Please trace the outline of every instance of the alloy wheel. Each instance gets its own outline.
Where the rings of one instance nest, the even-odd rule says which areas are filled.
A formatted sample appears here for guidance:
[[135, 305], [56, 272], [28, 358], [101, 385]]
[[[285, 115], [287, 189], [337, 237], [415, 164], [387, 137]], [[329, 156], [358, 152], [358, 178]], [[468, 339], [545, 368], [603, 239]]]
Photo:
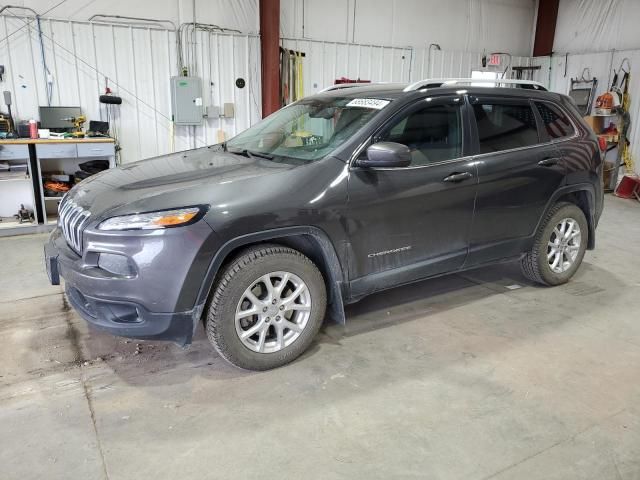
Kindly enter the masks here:
[[571, 218], [564, 218], [554, 228], [548, 241], [547, 258], [551, 270], [556, 273], [563, 273], [570, 269], [575, 262], [580, 250], [581, 240], [581, 233], [579, 225], [577, 221]]
[[309, 321], [312, 301], [309, 289], [301, 278], [291, 272], [279, 271], [266, 274], [255, 280], [243, 293], [236, 308], [235, 319], [236, 332], [243, 345], [255, 352], [262, 353], [272, 353], [277, 352], [290, 345], [298, 339]]

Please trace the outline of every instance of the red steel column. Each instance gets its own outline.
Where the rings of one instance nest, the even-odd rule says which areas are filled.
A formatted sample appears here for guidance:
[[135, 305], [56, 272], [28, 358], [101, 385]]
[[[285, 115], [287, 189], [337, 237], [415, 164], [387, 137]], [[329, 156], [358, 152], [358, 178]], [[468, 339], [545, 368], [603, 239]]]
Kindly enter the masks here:
[[559, 0], [539, 0], [534, 44], [533, 51], [533, 56], [546, 56], [551, 54], [553, 50], [553, 45], [559, 5]]
[[260, 24], [261, 60], [262, 96], [262, 112], [263, 118], [267, 116], [280, 108], [280, 75], [279, 64], [280, 0], [260, 0], [259, 4]]

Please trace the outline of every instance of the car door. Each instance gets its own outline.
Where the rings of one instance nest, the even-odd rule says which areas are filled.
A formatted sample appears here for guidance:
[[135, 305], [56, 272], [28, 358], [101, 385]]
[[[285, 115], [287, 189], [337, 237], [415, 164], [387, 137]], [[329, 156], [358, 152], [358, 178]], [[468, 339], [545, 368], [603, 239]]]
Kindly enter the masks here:
[[538, 223], [553, 193], [564, 182], [565, 170], [560, 153], [547, 137], [540, 127], [539, 116], [530, 100], [522, 98], [479, 96], [470, 96], [472, 124], [477, 142], [475, 147], [478, 154], [475, 158], [478, 171], [478, 189], [474, 220], [466, 266], [512, 257], [522, 252], [534, 234]]
[[[384, 288], [460, 268], [466, 258], [476, 190], [477, 174], [472, 158], [467, 155], [469, 136], [468, 119], [463, 95], [423, 98], [396, 115], [379, 130], [367, 145], [379, 142], [397, 142], [408, 146], [412, 156], [411, 165], [401, 168], [365, 168], [357, 166], [357, 157], [351, 166], [348, 179], [349, 200], [346, 216], [351, 249], [350, 275], [352, 295], [357, 297]], [[359, 156], [367, 155], [364, 148]]]

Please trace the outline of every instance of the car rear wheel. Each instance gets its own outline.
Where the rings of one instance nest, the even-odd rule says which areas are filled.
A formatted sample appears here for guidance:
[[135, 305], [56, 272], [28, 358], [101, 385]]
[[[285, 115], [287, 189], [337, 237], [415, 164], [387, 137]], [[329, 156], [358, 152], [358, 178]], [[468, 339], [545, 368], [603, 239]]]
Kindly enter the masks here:
[[585, 216], [579, 207], [570, 203], [559, 203], [549, 211], [537, 234], [532, 250], [524, 256], [521, 263], [523, 272], [530, 280], [546, 285], [558, 285], [566, 282], [575, 274], [581, 263], [586, 250], [588, 239], [588, 228]]
[[250, 370], [265, 370], [281, 366], [292, 361], [304, 352], [312, 342], [323, 321], [326, 305], [326, 292], [324, 280], [319, 270], [306, 256], [291, 248], [275, 245], [261, 245], [247, 249], [226, 266], [215, 287], [207, 314], [206, 325], [207, 336], [220, 355], [235, 366]]

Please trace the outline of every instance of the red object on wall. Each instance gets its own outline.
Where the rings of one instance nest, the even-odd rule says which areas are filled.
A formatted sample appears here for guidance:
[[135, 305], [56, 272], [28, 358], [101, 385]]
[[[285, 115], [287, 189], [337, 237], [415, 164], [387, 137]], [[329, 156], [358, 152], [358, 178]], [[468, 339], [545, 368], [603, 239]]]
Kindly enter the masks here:
[[533, 56], [546, 56], [551, 54], [553, 50], [553, 45], [558, 14], [559, 0], [539, 0], [536, 25], [535, 37], [533, 51]]
[[502, 57], [501, 58], [501, 54], [489, 54], [487, 64], [490, 66], [500, 66]]
[[606, 150], [607, 146], [607, 141], [606, 137], [602, 136], [598, 136], [598, 141], [600, 150], [603, 152]]
[[279, 47], [280, 25], [280, 0], [260, 0], [259, 6], [260, 22], [261, 64], [262, 92], [262, 114], [263, 118], [267, 116], [280, 108], [279, 90], [280, 83]]

